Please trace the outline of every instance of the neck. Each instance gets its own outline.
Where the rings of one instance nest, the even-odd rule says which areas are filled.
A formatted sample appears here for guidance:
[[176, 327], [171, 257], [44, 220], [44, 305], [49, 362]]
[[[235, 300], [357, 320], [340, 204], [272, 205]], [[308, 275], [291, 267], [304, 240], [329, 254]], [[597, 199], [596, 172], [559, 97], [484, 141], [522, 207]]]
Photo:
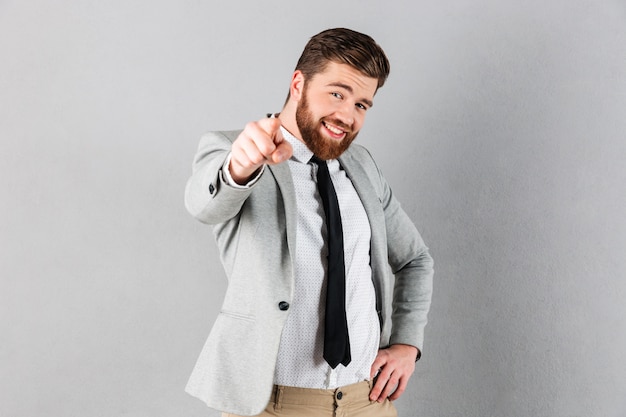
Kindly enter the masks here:
[[279, 118], [283, 127], [299, 140], [303, 142], [301, 133], [300, 132], [296, 120], [296, 109], [297, 103], [293, 100], [289, 100], [285, 105], [280, 114]]

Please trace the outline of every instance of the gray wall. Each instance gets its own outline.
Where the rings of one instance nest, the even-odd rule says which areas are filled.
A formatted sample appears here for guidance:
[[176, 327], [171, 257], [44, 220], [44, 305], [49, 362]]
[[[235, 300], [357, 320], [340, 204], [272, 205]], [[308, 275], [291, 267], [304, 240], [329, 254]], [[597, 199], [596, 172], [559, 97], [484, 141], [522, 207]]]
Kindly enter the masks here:
[[372, 34], [386, 49], [392, 62], [392, 77], [380, 93], [359, 140], [371, 149], [404, 205], [424, 235], [436, 260], [436, 289], [424, 355], [409, 388], [397, 405], [403, 416], [624, 417], [626, 413], [626, 9], [625, 1], [529, 1], [461, 0], [389, 2], [375, 1], [258, 2], [156, 1], [0, 0], [0, 415], [15, 417], [54, 416], [218, 416], [182, 390], [219, 307], [226, 284], [209, 228], [194, 221], [183, 209], [183, 190], [198, 139], [205, 130], [236, 128], [282, 106], [293, 66], [308, 37], [327, 27], [346, 26]]

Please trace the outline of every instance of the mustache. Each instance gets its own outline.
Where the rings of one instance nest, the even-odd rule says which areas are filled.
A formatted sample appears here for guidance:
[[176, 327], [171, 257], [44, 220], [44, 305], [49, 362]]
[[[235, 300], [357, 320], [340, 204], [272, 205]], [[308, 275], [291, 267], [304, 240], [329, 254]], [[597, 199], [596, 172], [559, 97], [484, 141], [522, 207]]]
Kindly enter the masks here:
[[348, 125], [337, 119], [333, 119], [323, 118], [321, 121], [325, 123], [328, 123], [338, 127], [347, 133], [352, 133], [352, 127]]

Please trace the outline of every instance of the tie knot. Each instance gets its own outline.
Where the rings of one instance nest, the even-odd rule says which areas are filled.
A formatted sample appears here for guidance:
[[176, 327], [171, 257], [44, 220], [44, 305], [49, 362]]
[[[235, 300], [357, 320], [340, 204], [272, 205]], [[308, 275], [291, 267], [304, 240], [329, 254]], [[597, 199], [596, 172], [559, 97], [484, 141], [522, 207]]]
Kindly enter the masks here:
[[326, 165], [326, 161], [325, 161], [314, 155], [313, 155], [310, 160], [312, 162], [318, 165], [322, 165], [322, 164]]

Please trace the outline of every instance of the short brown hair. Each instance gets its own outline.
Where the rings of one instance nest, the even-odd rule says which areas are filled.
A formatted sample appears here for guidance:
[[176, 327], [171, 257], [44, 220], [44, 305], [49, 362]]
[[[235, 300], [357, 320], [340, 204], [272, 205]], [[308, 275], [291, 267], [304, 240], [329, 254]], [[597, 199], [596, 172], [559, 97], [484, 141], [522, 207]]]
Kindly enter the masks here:
[[312, 37], [306, 45], [296, 66], [296, 70], [300, 70], [307, 80], [316, 74], [324, 71], [328, 63], [332, 62], [349, 65], [367, 76], [378, 80], [378, 88], [383, 86], [389, 74], [390, 64], [383, 50], [370, 36], [345, 28], [327, 29]]

